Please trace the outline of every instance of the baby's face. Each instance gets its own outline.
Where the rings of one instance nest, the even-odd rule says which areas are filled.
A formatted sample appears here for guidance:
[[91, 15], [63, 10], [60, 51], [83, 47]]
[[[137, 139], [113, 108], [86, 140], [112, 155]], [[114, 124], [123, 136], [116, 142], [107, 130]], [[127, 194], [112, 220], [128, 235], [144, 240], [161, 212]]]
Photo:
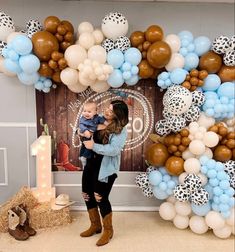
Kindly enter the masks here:
[[87, 119], [92, 119], [97, 113], [97, 109], [96, 104], [90, 103], [92, 104], [88, 104], [84, 105], [83, 112], [82, 111], [82, 116], [86, 118]]

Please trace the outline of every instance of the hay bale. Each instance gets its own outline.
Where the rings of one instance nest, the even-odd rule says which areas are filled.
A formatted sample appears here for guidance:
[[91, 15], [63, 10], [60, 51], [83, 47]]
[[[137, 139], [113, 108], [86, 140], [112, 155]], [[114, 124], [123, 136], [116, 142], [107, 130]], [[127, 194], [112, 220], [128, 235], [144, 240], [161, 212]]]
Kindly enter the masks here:
[[38, 203], [37, 199], [34, 197], [31, 191], [28, 187], [22, 187], [19, 192], [18, 192], [10, 199], [0, 207], [0, 232], [7, 232], [8, 230], [8, 210], [21, 204], [25, 204], [29, 210], [35, 207]]

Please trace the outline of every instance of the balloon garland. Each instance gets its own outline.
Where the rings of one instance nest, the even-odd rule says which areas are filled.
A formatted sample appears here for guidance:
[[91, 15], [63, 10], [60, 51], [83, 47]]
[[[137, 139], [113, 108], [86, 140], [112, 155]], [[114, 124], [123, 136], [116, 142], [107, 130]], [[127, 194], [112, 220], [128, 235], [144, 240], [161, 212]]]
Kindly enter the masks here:
[[[190, 31], [182, 31], [177, 34], [171, 34], [165, 35], [163, 29], [157, 25], [151, 25], [144, 31], [133, 31], [129, 39], [126, 35], [128, 31], [128, 22], [124, 15], [118, 12], [110, 13], [103, 18], [100, 29], [95, 29], [91, 23], [83, 22], [78, 25], [77, 32], [69, 21], [65, 20], [61, 21], [57, 16], [50, 16], [45, 19], [42, 26], [38, 20], [31, 19], [26, 24], [26, 29], [19, 32], [15, 32], [15, 26], [11, 17], [0, 11], [0, 71], [10, 77], [17, 76], [21, 83], [28, 85], [33, 85], [37, 89], [44, 92], [50, 92], [50, 88], [65, 84], [72, 92], [79, 93], [85, 91], [88, 87], [98, 93], [88, 98], [98, 100], [103, 97], [106, 102], [105, 91], [118, 97], [117, 92], [127, 93], [130, 99], [135, 99], [140, 102], [146, 119], [145, 123], [144, 134], [128, 141], [126, 150], [139, 146], [149, 137], [154, 143], [147, 148], [145, 155], [146, 160], [149, 165], [146, 172], [139, 174], [136, 178], [136, 185], [141, 188], [144, 195], [167, 201], [160, 205], [159, 214], [163, 219], [172, 221], [177, 228], [184, 229], [189, 226], [192, 231], [198, 234], [204, 234], [210, 227], [218, 238], [226, 238], [235, 233], [234, 221], [235, 151], [235, 37], [219, 36], [212, 41], [206, 36], [194, 37]], [[136, 85], [139, 79], [153, 78], [160, 89], [166, 89], [163, 99], [163, 119], [158, 121], [155, 126], [156, 134], [150, 134], [154, 126], [154, 117], [152, 108], [148, 100], [142, 95], [136, 91], [127, 89], [110, 89], [121, 87], [124, 83], [130, 86]], [[151, 111], [150, 116], [146, 111]]]

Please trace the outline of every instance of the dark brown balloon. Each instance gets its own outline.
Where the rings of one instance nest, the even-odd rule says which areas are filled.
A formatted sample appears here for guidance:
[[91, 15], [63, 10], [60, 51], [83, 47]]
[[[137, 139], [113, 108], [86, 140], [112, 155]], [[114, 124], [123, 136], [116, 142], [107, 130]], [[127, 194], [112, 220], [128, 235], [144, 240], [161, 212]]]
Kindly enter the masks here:
[[56, 72], [52, 75], [52, 80], [57, 83], [60, 83], [61, 82], [60, 75], [60, 71]]
[[59, 51], [54, 51], [53, 53], [52, 51], [51, 57], [54, 61], [58, 61], [59, 59], [63, 58], [63, 53], [57, 52]]
[[222, 65], [222, 66], [219, 71], [218, 74], [222, 82], [228, 82], [235, 81], [235, 66], [230, 66]]
[[147, 160], [149, 164], [156, 166], [160, 166], [164, 165], [166, 161], [169, 156], [169, 154], [167, 150], [166, 146], [160, 143], [155, 143], [151, 145], [150, 145], [147, 150], [145, 154], [146, 160]]
[[60, 43], [61, 42], [64, 40], [64, 37], [58, 33], [54, 34], [54, 35]]
[[48, 64], [50, 68], [55, 69], [59, 66], [58, 65], [57, 62], [51, 59], [52, 60], [49, 60]]
[[229, 148], [224, 145], [219, 145], [219, 147], [218, 145], [214, 151], [213, 156], [214, 159], [218, 161], [223, 162], [230, 160], [232, 157], [232, 152]]
[[67, 60], [66, 62], [65, 58], [61, 58], [58, 62], [59, 68], [61, 70], [65, 69], [67, 66]]
[[71, 43], [74, 41], [74, 37], [72, 32], [67, 32], [64, 37], [64, 40], [68, 42], [72, 42]]
[[60, 21], [58, 17], [54, 16], [51, 16], [47, 17], [44, 21], [44, 26], [45, 30], [51, 33], [55, 34], [57, 32], [57, 28], [60, 23]]
[[67, 30], [68, 31], [72, 33], [74, 33], [74, 28], [72, 24], [68, 21], [66, 20], [64, 20], [60, 22], [60, 24], [65, 26]]
[[173, 156], [168, 159], [167, 160], [165, 165], [166, 169], [170, 175], [173, 175], [177, 176], [184, 172], [184, 160], [182, 158]]
[[199, 64], [199, 68], [205, 70], [210, 74], [218, 72], [222, 65], [222, 60], [220, 56], [214, 52], [212, 51], [210, 51], [200, 57]]
[[57, 28], [57, 32], [61, 35], [64, 36], [67, 32], [66, 26], [60, 24]]
[[60, 44], [60, 48], [63, 52], [72, 44], [70, 42], [64, 41], [61, 43]]
[[153, 25], [149, 27], [148, 28], [145, 33], [145, 36], [146, 40], [152, 43], [156, 42], [157, 41], [161, 41], [163, 38], [163, 32], [162, 28], [157, 25]]
[[51, 77], [53, 73], [53, 71], [49, 66], [47, 62], [41, 62], [39, 71], [38, 71], [40, 75], [44, 76], [45, 77]]
[[169, 62], [171, 55], [171, 50], [169, 46], [166, 42], [162, 41], [157, 41], [150, 46], [147, 52], [147, 58], [148, 62], [152, 67], [159, 68], [163, 68]]
[[154, 73], [154, 68], [146, 61], [148, 60], [142, 60], [138, 66], [139, 68], [139, 76], [144, 79], [150, 78]]
[[139, 45], [144, 43], [145, 39], [144, 33], [140, 31], [136, 31], [132, 33], [130, 37], [131, 44], [133, 47], [137, 47]]
[[59, 47], [58, 41], [57, 40], [54, 35], [53, 36], [50, 32], [44, 31], [40, 31], [38, 32], [37, 32], [32, 36], [33, 50], [36, 56], [42, 61], [47, 61], [50, 59], [52, 51], [58, 51]]

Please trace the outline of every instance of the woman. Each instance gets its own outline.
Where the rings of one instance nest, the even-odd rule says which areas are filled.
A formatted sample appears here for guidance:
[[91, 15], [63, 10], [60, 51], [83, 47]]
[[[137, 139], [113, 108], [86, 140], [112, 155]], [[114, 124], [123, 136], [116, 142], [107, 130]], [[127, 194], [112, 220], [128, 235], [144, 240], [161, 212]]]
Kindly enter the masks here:
[[83, 237], [89, 237], [96, 233], [100, 233], [102, 229], [98, 208], [99, 207], [103, 222], [104, 231], [101, 237], [95, 245], [100, 246], [107, 244], [113, 235], [112, 218], [112, 209], [108, 198], [114, 182], [117, 177], [117, 173], [120, 167], [120, 156], [122, 148], [124, 147], [127, 136], [127, 131], [125, 127], [128, 122], [128, 107], [123, 101], [117, 100], [111, 102], [110, 106], [105, 110], [104, 115], [107, 122], [106, 126], [100, 127], [97, 132], [94, 133], [94, 140], [85, 141], [84, 144], [87, 149], [93, 150], [94, 154], [92, 158], [87, 159], [87, 163], [84, 169], [82, 179], [82, 189], [83, 195], [88, 211], [91, 224], [88, 230], [85, 231], [80, 234]]

